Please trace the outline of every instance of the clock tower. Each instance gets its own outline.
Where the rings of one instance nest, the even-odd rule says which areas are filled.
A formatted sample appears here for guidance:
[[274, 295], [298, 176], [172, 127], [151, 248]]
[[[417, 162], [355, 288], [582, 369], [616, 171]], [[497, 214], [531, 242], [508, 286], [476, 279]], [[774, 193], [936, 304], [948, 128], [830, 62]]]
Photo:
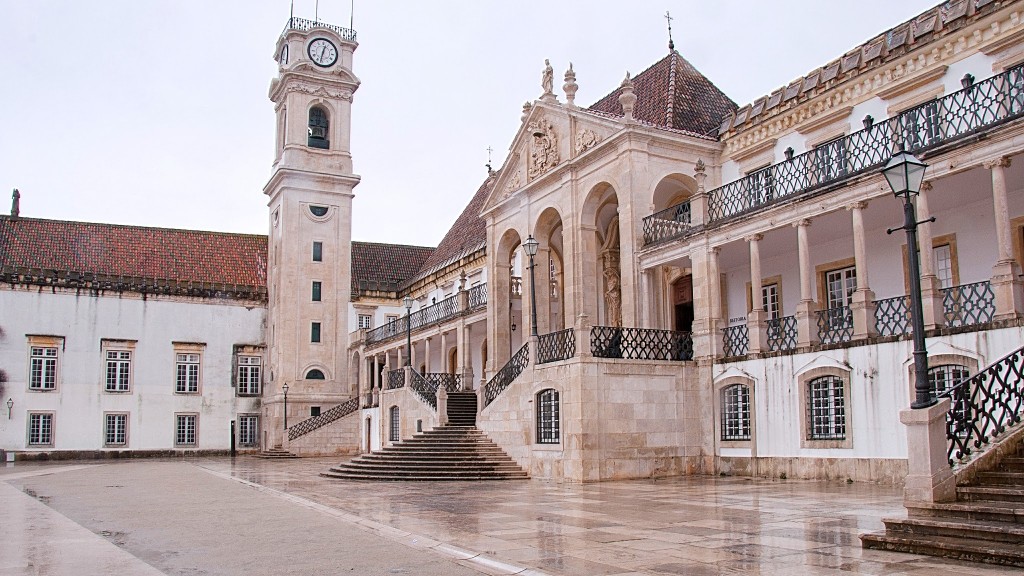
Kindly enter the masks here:
[[348, 323], [351, 282], [351, 221], [353, 189], [361, 180], [353, 172], [350, 149], [351, 103], [360, 80], [352, 73], [352, 58], [357, 45], [354, 30], [298, 18], [290, 18], [276, 46], [275, 56], [280, 68], [268, 91], [276, 112], [275, 157], [272, 176], [263, 190], [269, 199], [270, 227], [268, 237], [268, 376], [264, 394], [264, 449], [284, 444], [285, 409], [290, 426], [316, 413], [316, 407], [329, 408], [357, 394], [356, 382], [350, 382], [347, 353], [349, 328]]

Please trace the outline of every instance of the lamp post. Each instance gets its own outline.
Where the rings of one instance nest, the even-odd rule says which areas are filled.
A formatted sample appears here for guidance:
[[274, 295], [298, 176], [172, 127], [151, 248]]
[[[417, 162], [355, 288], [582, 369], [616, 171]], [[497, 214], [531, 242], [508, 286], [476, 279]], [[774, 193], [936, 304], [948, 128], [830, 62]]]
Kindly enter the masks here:
[[289, 387], [287, 383], [283, 384], [284, 406], [284, 428], [286, 431], [288, 427], [287, 422], [287, 405], [288, 391]]
[[[887, 163], [882, 172], [897, 199], [902, 200], [904, 205], [904, 223], [902, 227], [887, 230], [888, 235], [899, 229], [906, 230], [909, 271], [912, 331], [914, 344], [915, 400], [911, 405], [912, 409], [928, 408], [937, 402], [928, 379], [927, 353], [925, 343], [920, 274], [920, 258], [917, 235], [918, 222], [913, 197], [919, 194], [927, 165], [905, 151], [900, 151]], [[923, 222], [935, 221], [933, 217]]]
[[531, 296], [531, 336], [538, 336], [537, 319], [536, 296], [535, 284], [534, 263], [534, 257], [538, 251], [539, 243], [531, 234], [523, 245], [525, 251], [529, 257], [530, 280]]
[[411, 366], [411, 313], [412, 299], [408, 295], [403, 298], [403, 304], [407, 311], [406, 324], [407, 339], [406, 358], [405, 366]]
[[9, 398], [7, 402], [6, 401], [6, 405], [8, 409], [8, 414], [9, 420], [11, 419], [11, 415], [14, 403], [13, 398]]

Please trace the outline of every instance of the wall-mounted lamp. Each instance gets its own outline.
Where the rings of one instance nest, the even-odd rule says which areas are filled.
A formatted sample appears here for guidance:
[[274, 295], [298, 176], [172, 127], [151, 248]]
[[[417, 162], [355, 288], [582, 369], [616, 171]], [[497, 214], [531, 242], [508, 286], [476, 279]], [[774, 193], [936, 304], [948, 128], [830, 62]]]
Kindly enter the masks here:
[[11, 415], [14, 403], [13, 399], [9, 398], [6, 403], [6, 405], [8, 409], [8, 416], [9, 420], [11, 419]]

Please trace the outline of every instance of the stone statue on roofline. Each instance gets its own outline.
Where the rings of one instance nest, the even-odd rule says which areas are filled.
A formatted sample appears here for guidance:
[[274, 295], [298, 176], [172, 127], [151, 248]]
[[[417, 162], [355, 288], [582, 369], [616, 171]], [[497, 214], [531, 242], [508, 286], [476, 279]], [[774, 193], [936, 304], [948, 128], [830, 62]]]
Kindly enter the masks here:
[[18, 189], [14, 189], [12, 196], [12, 205], [10, 213], [11, 219], [17, 219], [20, 214], [20, 199], [21, 195]]
[[549, 59], [545, 59], [545, 67], [542, 76], [542, 85], [543, 93], [542, 97], [549, 96], [553, 96], [553, 69], [550, 64]]

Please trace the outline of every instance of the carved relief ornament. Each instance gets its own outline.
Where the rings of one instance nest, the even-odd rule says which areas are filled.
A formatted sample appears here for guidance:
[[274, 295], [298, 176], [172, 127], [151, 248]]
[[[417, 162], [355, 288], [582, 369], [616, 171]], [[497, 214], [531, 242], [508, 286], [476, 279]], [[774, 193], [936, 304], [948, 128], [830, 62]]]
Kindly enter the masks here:
[[333, 90], [326, 87], [302, 83], [291, 83], [285, 89], [285, 93], [297, 92], [305, 94], [327, 98], [351, 101], [352, 97], [352, 92], [348, 90]]
[[552, 125], [544, 117], [530, 123], [528, 129], [533, 138], [528, 166], [528, 177], [531, 181], [551, 169], [559, 163], [559, 155], [557, 141], [557, 136]]
[[577, 154], [584, 152], [596, 146], [600, 139], [593, 131], [587, 128], [581, 128], [576, 135], [576, 146], [575, 146]]

